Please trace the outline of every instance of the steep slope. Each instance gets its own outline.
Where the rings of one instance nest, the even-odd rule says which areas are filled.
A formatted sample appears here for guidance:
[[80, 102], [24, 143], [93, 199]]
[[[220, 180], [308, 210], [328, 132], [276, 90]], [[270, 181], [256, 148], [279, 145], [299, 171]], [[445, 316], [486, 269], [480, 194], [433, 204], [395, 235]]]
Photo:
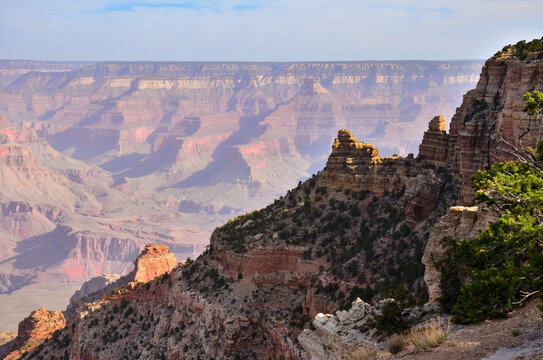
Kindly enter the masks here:
[[[200, 254], [214, 227], [241, 213], [263, 206], [323, 166], [334, 134], [338, 128], [348, 127], [385, 146], [386, 153], [412, 153], [428, 118], [436, 111], [451, 114], [462, 93], [478, 80], [479, 61], [394, 62], [234, 63], [65, 63], [0, 61], [0, 114], [0, 136], [2, 163], [0, 167], [0, 277], [0, 292], [9, 293], [30, 285], [53, 281], [83, 281], [102, 273], [127, 271], [133, 258], [142, 245], [150, 241], [167, 243], [180, 259]], [[410, 213], [408, 221], [418, 216]]]
[[31, 352], [38, 346], [51, 337], [55, 331], [60, 330], [66, 326], [66, 322], [62, 313], [56, 311], [52, 311], [41, 308], [32, 312], [29, 316], [19, 323], [18, 334], [12, 341], [0, 346], [0, 358], [7, 360], [12, 360], [19, 359], [21, 354]]

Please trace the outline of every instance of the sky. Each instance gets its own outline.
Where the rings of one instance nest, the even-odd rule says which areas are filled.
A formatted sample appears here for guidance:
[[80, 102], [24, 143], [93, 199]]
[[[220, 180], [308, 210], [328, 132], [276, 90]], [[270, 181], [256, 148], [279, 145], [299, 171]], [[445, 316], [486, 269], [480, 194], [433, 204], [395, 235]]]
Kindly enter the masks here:
[[399, 60], [486, 59], [507, 44], [543, 36], [543, 0], [453, 0], [448, 1], [404, 0], [259, 0], [255, 1], [241, 0], [200, 1], [180, 0], [146, 0], [136, 1], [114, 0], [0, 0], [0, 59], [116, 61], [270, 61]]

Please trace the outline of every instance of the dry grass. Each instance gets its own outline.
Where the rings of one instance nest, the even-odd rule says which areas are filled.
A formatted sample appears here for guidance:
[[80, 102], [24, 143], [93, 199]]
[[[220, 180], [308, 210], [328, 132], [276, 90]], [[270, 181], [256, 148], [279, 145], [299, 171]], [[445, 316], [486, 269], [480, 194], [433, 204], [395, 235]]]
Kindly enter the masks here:
[[416, 348], [420, 348], [424, 349], [436, 347], [447, 339], [448, 335], [448, 331], [445, 331], [442, 326], [439, 318], [431, 321], [427, 326], [420, 328], [412, 328], [407, 335], [407, 338]]
[[398, 334], [394, 334], [388, 338], [386, 344], [387, 350], [392, 354], [396, 354], [400, 352], [406, 348], [407, 344], [406, 340], [405, 340], [404, 336]]
[[369, 346], [364, 346], [353, 350], [348, 352], [348, 353], [341, 357], [342, 360], [373, 360], [377, 358], [377, 351], [376, 347], [372, 345], [367, 345]]

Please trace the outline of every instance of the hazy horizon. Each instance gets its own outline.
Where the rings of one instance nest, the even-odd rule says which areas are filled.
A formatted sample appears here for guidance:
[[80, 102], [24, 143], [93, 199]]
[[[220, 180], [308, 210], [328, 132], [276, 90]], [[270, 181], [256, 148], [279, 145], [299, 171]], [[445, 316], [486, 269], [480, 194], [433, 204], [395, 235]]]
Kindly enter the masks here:
[[267, 60], [257, 61], [231, 60], [224, 61], [220, 60], [204, 60], [200, 61], [194, 60], [182, 60], [178, 61], [172, 60], [98, 60], [87, 60], [83, 59], [77, 60], [55, 60], [43, 59], [21, 58], [0, 58], [0, 61], [10, 61], [19, 62], [17, 61], [60, 63], [170, 63], [174, 64], [179, 63], [187, 64], [208, 63], [212, 64], [214, 63], [221, 64], [225, 63], [246, 64], [270, 64], [309, 63], [346, 63], [369, 62], [469, 62], [473, 61], [478, 62], [482, 62], [486, 61], [486, 58], [463, 59], [379, 59], [369, 60], [365, 59], [353, 60], [343, 60], [339, 59], [331, 60], [305, 60], [291, 61], [287, 60], [283, 61], [265, 61]]
[[179, 0], [157, 1], [98, 0], [94, 1], [55, 0], [47, 2], [32, 0], [16, 1], [0, 0], [0, 59], [37, 59], [45, 61], [79, 61], [102, 62], [116, 61], [207, 62], [282, 62], [404, 60], [457, 60], [486, 59], [506, 44], [541, 37], [542, 29], [540, 18], [543, 13], [543, 3], [526, 1], [457, 1], [453, 3], [422, 1], [363, 1], [347, 0], [336, 2], [325, 0], [270, 1], [266, 0], [248, 2], [240, 0], [202, 1]]

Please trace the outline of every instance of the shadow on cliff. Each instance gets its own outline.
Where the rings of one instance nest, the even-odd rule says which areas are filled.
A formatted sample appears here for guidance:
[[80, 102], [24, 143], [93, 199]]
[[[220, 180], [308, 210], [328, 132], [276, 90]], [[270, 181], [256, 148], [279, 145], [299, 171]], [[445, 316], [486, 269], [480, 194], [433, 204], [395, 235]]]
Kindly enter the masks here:
[[[276, 105], [273, 109], [265, 111], [255, 116], [242, 116], [239, 123], [240, 127], [238, 131], [234, 132], [216, 148], [212, 156], [212, 162], [208, 164], [205, 168], [193, 174], [186, 179], [172, 186], [174, 188], [184, 188], [207, 185], [212, 185], [229, 180], [250, 180], [250, 169], [241, 156], [236, 156], [236, 161], [242, 161], [242, 163], [235, 164], [237, 169], [236, 174], [226, 174], [222, 171], [228, 166], [228, 159], [231, 149], [237, 146], [246, 144], [262, 135], [266, 130], [266, 126], [260, 125], [264, 120], [268, 116], [276, 110], [282, 103]], [[228, 178], [232, 175], [235, 178]]]
[[36, 269], [46, 269], [60, 262], [68, 257], [69, 253], [67, 249], [69, 245], [67, 242], [68, 237], [66, 228], [58, 227], [50, 232], [40, 235], [28, 238], [18, 242], [15, 251], [18, 255], [8, 258], [0, 262], [0, 266], [14, 260], [13, 267], [21, 270]]

